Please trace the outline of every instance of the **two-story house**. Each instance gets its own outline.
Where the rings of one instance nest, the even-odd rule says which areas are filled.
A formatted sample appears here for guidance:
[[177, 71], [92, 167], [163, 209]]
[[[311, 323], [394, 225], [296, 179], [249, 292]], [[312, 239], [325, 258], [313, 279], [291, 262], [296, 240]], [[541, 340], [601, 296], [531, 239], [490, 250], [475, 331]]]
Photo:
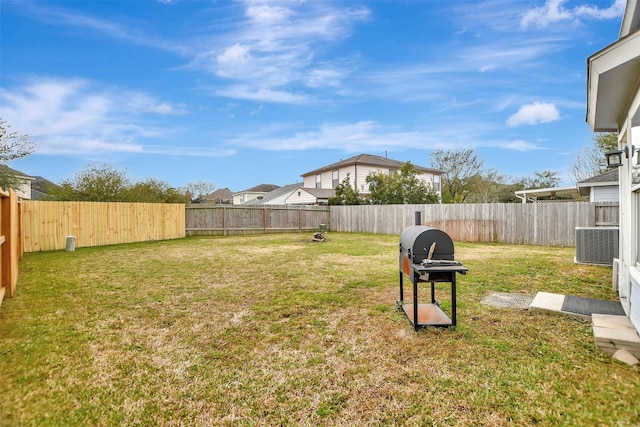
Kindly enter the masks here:
[[[406, 162], [399, 161], [385, 157], [367, 154], [362, 154], [310, 171], [301, 175], [303, 179], [303, 189], [333, 190], [349, 176], [350, 182], [354, 189], [361, 194], [369, 194], [369, 189], [366, 180], [367, 176], [373, 173], [383, 173], [394, 174], [399, 172], [402, 167]], [[414, 165], [420, 173], [420, 178], [424, 180], [440, 197], [441, 193], [441, 171], [420, 166]]]

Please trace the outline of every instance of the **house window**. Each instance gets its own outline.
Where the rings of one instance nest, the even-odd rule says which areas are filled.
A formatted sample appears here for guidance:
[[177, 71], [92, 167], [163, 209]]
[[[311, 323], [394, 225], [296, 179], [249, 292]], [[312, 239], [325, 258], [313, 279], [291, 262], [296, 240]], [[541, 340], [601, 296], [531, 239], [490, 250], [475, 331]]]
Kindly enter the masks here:
[[434, 175], [433, 178], [433, 186], [435, 191], [437, 192], [441, 191], [441, 187], [440, 176], [438, 175]]
[[333, 172], [332, 170], [332, 188], [335, 189], [339, 184], [339, 172], [338, 170], [334, 170]]
[[322, 188], [322, 177], [319, 173], [317, 176], [316, 174], [315, 188]]
[[388, 171], [388, 175], [391, 177], [395, 176], [397, 171], [395, 170], [389, 169]]
[[301, 191], [298, 191], [297, 194], [299, 198], [301, 195]]

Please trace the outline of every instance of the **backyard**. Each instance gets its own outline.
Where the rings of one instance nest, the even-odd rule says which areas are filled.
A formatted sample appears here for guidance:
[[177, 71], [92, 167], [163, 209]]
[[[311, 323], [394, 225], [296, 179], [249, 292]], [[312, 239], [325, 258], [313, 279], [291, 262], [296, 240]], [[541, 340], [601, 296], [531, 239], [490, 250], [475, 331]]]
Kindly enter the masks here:
[[[185, 239], [26, 254], [21, 262], [16, 297], [5, 299], [0, 309], [0, 351], [3, 363], [0, 373], [0, 425], [74, 426], [147, 425], [179, 426], [330, 425], [640, 425], [640, 375], [629, 366], [596, 349], [590, 323], [562, 316], [485, 305], [480, 302], [491, 291], [531, 294], [541, 291], [612, 300], [611, 268], [573, 264], [574, 248], [457, 243], [455, 257], [470, 269], [468, 275], [458, 276], [458, 326], [456, 330], [429, 328], [415, 332], [396, 304], [398, 296], [398, 235], [328, 233], [326, 243], [310, 243], [311, 234], [291, 234]], [[445, 312], [448, 308], [448, 284], [437, 285]]]

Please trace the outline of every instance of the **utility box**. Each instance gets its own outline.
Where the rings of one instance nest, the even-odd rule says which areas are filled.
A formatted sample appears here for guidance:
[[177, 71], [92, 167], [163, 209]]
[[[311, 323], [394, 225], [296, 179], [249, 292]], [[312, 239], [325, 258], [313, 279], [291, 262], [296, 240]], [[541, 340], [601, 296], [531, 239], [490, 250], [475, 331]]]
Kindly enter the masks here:
[[74, 251], [75, 249], [75, 236], [66, 236], [66, 245], [65, 250], [68, 251]]

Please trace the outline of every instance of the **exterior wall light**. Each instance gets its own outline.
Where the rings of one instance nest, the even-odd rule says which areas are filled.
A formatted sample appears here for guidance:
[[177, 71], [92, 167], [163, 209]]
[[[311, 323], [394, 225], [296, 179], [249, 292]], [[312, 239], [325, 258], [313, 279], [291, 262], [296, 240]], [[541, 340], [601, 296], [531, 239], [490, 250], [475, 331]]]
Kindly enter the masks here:
[[636, 158], [634, 161], [634, 157], [639, 150], [632, 145], [626, 145], [623, 150], [614, 150], [606, 152], [605, 155], [608, 168], [609, 167], [618, 167], [622, 165], [622, 154], [624, 153], [626, 159], [628, 159], [631, 157], [633, 165], [638, 165], [640, 159]]
[[621, 150], [612, 150], [605, 153], [606, 161], [608, 167], [618, 167], [622, 165], [622, 157], [623, 151]]

